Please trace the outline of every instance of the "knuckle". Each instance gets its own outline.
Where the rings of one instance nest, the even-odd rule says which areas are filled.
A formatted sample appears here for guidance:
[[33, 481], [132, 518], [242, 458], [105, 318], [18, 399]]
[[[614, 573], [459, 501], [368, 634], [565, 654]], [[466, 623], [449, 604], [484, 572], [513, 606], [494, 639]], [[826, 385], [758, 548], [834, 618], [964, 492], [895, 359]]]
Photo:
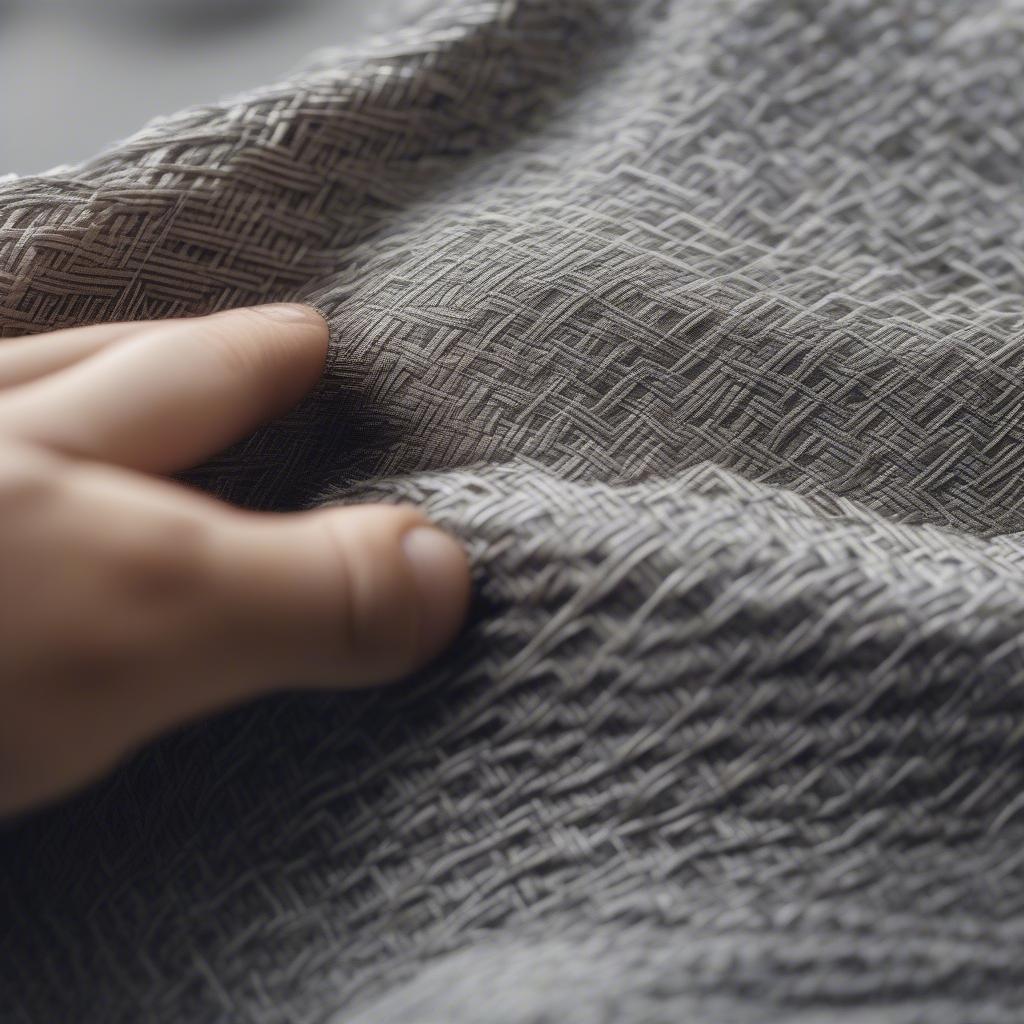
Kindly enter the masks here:
[[5, 446], [3, 453], [3, 468], [0, 472], [0, 508], [8, 512], [32, 510], [53, 500], [62, 487], [63, 479], [57, 459], [44, 452], [20, 446]]
[[342, 658], [364, 665], [373, 676], [392, 674], [408, 667], [417, 647], [418, 618], [416, 602], [410, 598], [412, 590], [400, 563], [396, 559], [389, 531], [361, 536], [339, 535], [330, 519], [325, 519], [325, 526], [332, 534], [336, 556], [333, 567], [337, 598], [335, 605], [338, 648]]
[[67, 626], [51, 659], [51, 689], [55, 694], [87, 696], [94, 701], [106, 699], [119, 690], [138, 663], [138, 655], [130, 633], [121, 623], [111, 621], [111, 616], [89, 616], [78, 623]]

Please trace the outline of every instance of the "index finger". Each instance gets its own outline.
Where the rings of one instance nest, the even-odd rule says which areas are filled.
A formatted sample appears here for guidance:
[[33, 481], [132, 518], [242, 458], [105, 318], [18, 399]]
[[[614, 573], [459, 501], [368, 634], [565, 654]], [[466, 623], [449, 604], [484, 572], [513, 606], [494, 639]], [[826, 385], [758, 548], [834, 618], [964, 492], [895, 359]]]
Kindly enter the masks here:
[[228, 311], [206, 317], [156, 322], [124, 341], [56, 373], [0, 394], [0, 433], [71, 455], [158, 473], [174, 472], [203, 460], [294, 405], [315, 383], [323, 369], [328, 341], [328, 326], [314, 309], [298, 305], [286, 304]]
[[118, 342], [137, 335], [154, 325], [150, 322], [120, 322], [61, 329], [40, 334], [9, 338], [0, 342], [0, 389], [28, 383], [33, 380], [58, 371], [90, 357]]

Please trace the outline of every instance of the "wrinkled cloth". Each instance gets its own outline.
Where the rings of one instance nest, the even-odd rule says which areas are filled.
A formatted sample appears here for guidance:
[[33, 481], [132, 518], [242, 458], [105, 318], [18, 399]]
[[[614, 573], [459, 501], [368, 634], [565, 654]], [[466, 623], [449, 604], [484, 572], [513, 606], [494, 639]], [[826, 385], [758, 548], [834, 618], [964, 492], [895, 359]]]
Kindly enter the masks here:
[[331, 323], [332, 352], [322, 385], [298, 410], [196, 472], [191, 480], [238, 504], [281, 511], [327, 502], [412, 501], [467, 541], [478, 592], [471, 625], [452, 652], [407, 684], [368, 693], [280, 696], [168, 737], [90, 793], [0, 833], [0, 1018], [5, 1022], [330, 1024], [396, 1022], [793, 1024], [1020, 1024], [1024, 990], [1024, 8], [1006, 0], [469, 0], [432, 6], [361, 52], [328, 51], [279, 84], [159, 121], [90, 163], [0, 185], [0, 322], [5, 336], [107, 320], [177, 316], [272, 300], [312, 301]]

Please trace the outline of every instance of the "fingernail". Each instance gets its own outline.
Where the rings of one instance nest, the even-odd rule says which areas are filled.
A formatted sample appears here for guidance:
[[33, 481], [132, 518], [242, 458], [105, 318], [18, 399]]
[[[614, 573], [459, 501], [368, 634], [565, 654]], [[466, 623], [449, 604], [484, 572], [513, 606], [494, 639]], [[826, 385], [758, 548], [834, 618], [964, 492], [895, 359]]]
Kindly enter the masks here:
[[324, 320], [321, 314], [311, 306], [293, 303], [274, 303], [252, 307], [254, 311], [258, 312], [270, 319], [285, 323], [308, 323], [314, 319]]
[[459, 543], [449, 535], [433, 527], [419, 525], [407, 532], [402, 539], [404, 554], [413, 572], [420, 598], [420, 646], [425, 658], [437, 653], [453, 638], [461, 625], [466, 613], [469, 594], [469, 573], [467, 556]]

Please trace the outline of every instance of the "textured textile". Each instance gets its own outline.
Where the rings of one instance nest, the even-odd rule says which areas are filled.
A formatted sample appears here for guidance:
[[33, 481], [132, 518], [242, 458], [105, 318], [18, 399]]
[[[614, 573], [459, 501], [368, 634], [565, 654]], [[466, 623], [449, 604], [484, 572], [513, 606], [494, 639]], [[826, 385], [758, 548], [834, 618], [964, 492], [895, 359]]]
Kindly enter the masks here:
[[468, 541], [479, 592], [473, 623], [451, 656], [405, 686], [363, 694], [278, 697], [167, 739], [92, 793], [0, 834], [0, 1020], [14, 1022], [396, 1022], [795, 1024], [1018, 1024], [1024, 1017], [1024, 8], [1010, 0], [478, 0], [427, 7], [408, 28], [359, 54], [329, 53], [278, 86], [159, 122], [91, 163], [0, 187], [0, 322], [6, 335], [108, 319], [173, 316], [273, 299], [313, 300], [332, 323], [333, 357], [321, 388], [299, 409], [194, 476], [230, 500], [280, 510], [326, 501], [413, 500]]

